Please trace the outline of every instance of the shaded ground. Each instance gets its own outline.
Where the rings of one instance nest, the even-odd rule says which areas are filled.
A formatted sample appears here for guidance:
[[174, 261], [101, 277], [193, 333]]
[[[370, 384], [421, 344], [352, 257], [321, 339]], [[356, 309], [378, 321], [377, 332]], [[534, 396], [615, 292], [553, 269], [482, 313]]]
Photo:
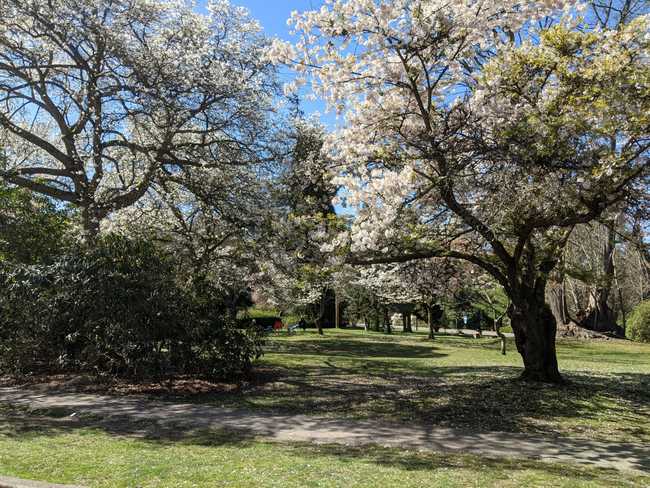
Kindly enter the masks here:
[[[13, 390], [4, 385], [0, 392], [0, 474], [96, 487], [177, 487], [182, 486], [281, 487], [453, 486], [564, 486], [569, 487], [650, 486], [649, 468], [650, 422], [650, 347], [619, 341], [596, 343], [566, 341], [559, 344], [560, 365], [571, 384], [558, 388], [515, 382], [521, 370], [520, 359], [511, 346], [506, 358], [498, 353], [498, 340], [442, 337], [431, 343], [421, 335], [410, 336], [327, 330], [324, 339], [312, 333], [272, 337], [254, 383], [218, 384], [186, 379], [170, 384], [97, 383], [96, 379], [59, 377], [39, 386], [36, 378], [29, 385]], [[86, 397], [53, 395], [74, 392], [94, 393]], [[521, 459], [521, 455], [541, 457], [552, 463]], [[97, 399], [96, 393], [113, 392], [112, 396]]]
[[0, 429], [0, 471], [16, 476], [105, 488], [213, 487], [264, 488], [268, 487], [297, 488], [311, 487], [364, 488], [369, 486], [410, 488], [431, 487], [448, 488], [473, 486], [480, 487], [545, 487], [588, 488], [617, 486], [634, 487], [649, 485], [650, 477], [629, 472], [575, 465], [543, 463], [531, 460], [481, 457], [465, 454], [448, 454], [371, 446], [351, 446], [335, 444], [277, 443], [261, 442], [233, 432], [208, 430], [172, 431], [154, 429], [150, 421], [141, 422], [141, 431], [130, 435], [111, 433], [108, 429], [84, 427], [80, 421], [75, 427], [68, 421], [52, 426], [41, 425], [37, 430], [16, 431], [3, 425]]
[[[302, 415], [276, 415], [202, 405], [154, 401], [135, 396], [123, 397], [67, 393], [0, 387], [0, 402], [11, 407], [5, 407], [5, 420], [13, 420], [11, 430], [5, 433], [19, 437], [31, 432], [43, 433], [62, 426], [74, 427], [70, 420], [78, 417], [80, 425], [99, 427], [114, 434], [135, 434], [147, 438], [176, 437], [181, 439], [191, 432], [214, 431], [231, 431], [239, 438], [245, 437], [284, 442], [339, 443], [353, 446], [374, 445], [442, 452], [459, 452], [492, 457], [522, 457], [554, 462], [567, 462], [602, 468], [633, 470], [650, 473], [650, 445], [641, 443], [621, 443], [557, 437], [550, 438], [502, 432], [471, 433], [455, 429], [447, 429], [413, 422], [409, 425], [390, 423], [374, 420], [344, 420]], [[61, 419], [58, 426], [53, 418]], [[41, 414], [41, 420], [32, 417]]]
[[[182, 381], [174, 385], [112, 385], [115, 393], [149, 393], [172, 400], [287, 415], [311, 415], [362, 420], [379, 419], [384, 421], [422, 424], [474, 432], [494, 431], [579, 437], [602, 441], [635, 442], [650, 442], [650, 346], [620, 341], [594, 342], [564, 341], [559, 344], [560, 365], [570, 383], [561, 387], [520, 383], [515, 380], [521, 372], [521, 361], [511, 344], [507, 357], [499, 355], [499, 340], [452, 337], [440, 337], [433, 342], [426, 341], [423, 335], [408, 336], [328, 330], [322, 339], [312, 333], [272, 337], [254, 382], [234, 385]], [[67, 386], [88, 391], [104, 392], [106, 385], [71, 384]]]
[[385, 335], [329, 331], [324, 339], [309, 335], [274, 339], [263, 362], [265, 370], [257, 383], [245, 385], [239, 390], [216, 395], [212, 401], [220, 405], [268, 410], [283, 413], [303, 413], [361, 419], [376, 418], [407, 422], [413, 421], [464, 430], [521, 432], [551, 435], [572, 435], [602, 440], [637, 441], [650, 442], [650, 347], [621, 341], [589, 343], [565, 340], [559, 344], [560, 364], [569, 383], [561, 387], [521, 383], [515, 380], [521, 372], [521, 360], [511, 343], [506, 357], [498, 354], [499, 340], [441, 337], [432, 343], [419, 336]]

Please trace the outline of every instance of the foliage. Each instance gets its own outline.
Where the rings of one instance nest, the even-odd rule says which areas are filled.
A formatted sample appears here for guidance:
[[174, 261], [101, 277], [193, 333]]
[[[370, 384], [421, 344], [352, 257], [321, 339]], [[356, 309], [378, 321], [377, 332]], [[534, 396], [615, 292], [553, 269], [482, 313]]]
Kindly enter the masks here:
[[0, 176], [10, 182], [81, 208], [86, 232], [97, 234], [101, 220], [117, 210], [128, 207], [144, 196], [154, 182], [174, 178], [188, 168], [243, 166], [263, 154], [263, 140], [276, 91], [274, 68], [265, 55], [266, 44], [258, 22], [250, 18], [247, 11], [224, 0], [211, 0], [200, 13], [190, 3], [171, 0], [58, 0], [51, 2], [6, 0], [0, 13], [0, 142], [6, 142], [6, 167], [0, 168]]
[[650, 69], [646, 61], [650, 47], [648, 35], [650, 16], [642, 15], [609, 25], [600, 25], [571, 1], [547, 2], [510, 0], [497, 2], [385, 1], [326, 1], [321, 9], [293, 14], [291, 21], [299, 38], [296, 46], [276, 46], [277, 55], [290, 60], [332, 108], [342, 113], [345, 124], [325, 141], [326, 154], [342, 168], [335, 182], [347, 188], [340, 202], [353, 208], [357, 218], [340, 239], [346, 243], [356, 264], [377, 264], [442, 257], [468, 261], [492, 276], [509, 294], [511, 322], [526, 364], [526, 378], [544, 381], [561, 381], [554, 350], [555, 323], [542, 294], [551, 271], [557, 264], [569, 233], [577, 225], [598, 219], [606, 209], [641, 193], [650, 174], [648, 128]]
[[638, 305], [634, 310], [628, 322], [626, 330], [626, 334], [629, 339], [640, 342], [650, 342], [650, 300], [646, 300]]
[[265, 247], [265, 259], [260, 262], [260, 272], [255, 277], [255, 287], [269, 304], [284, 311], [290, 311], [308, 318], [320, 327], [333, 321], [333, 290], [336, 282], [330, 263], [337, 255], [332, 252], [336, 246], [324, 249], [345, 223], [336, 214], [332, 201], [339, 188], [332, 183], [332, 175], [329, 162], [324, 156], [322, 148], [325, 135], [323, 127], [298, 118], [294, 120], [286, 135], [288, 142], [287, 154], [282, 160], [281, 172], [275, 186], [271, 190], [274, 202], [270, 218], [269, 237]]
[[257, 331], [236, 328], [234, 322], [225, 317], [224, 304], [209, 286], [197, 284], [190, 288], [182, 286], [176, 281], [175, 264], [170, 256], [162, 254], [150, 243], [107, 235], [92, 246], [75, 245], [48, 265], [24, 266], [9, 263], [2, 268], [2, 298], [0, 302], [1, 370], [26, 374], [37, 370], [88, 371], [138, 378], [148, 377], [161, 378], [176, 374], [193, 374], [211, 377], [234, 376], [249, 373], [253, 359], [260, 355], [260, 338]]
[[45, 262], [59, 250], [69, 226], [68, 220], [64, 211], [57, 209], [51, 201], [22, 189], [7, 186], [0, 182], [0, 261], [14, 261], [26, 264], [35, 264]]

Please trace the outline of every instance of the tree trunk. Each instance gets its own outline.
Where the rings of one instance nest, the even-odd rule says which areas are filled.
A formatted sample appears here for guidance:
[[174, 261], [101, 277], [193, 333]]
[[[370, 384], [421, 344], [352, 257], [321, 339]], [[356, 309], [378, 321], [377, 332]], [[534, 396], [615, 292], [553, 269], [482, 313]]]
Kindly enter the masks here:
[[319, 335], [324, 335], [323, 328], [323, 322], [325, 318], [326, 308], [326, 303], [327, 289], [321, 295], [319, 306], [319, 315], [316, 321], [316, 325], [317, 329]]
[[506, 347], [507, 343], [506, 336], [502, 333], [500, 329], [503, 323], [503, 319], [504, 318], [500, 317], [494, 320], [494, 329], [501, 342], [501, 354], [505, 356], [506, 354]]
[[568, 311], [565, 288], [565, 282], [563, 277], [560, 281], [550, 280], [547, 287], [547, 295], [549, 304], [557, 325], [559, 327], [568, 324], [570, 321]]
[[404, 313], [402, 313], [402, 317], [403, 331], [405, 333], [411, 333], [412, 331], [410, 314]]
[[426, 305], [427, 318], [427, 322], [429, 330], [429, 334], [428, 337], [431, 341], [435, 339], [435, 331], [433, 317], [432, 311], [430, 306]]
[[384, 324], [385, 332], [386, 334], [390, 334], [393, 332], [392, 331], [388, 309], [389, 308], [384, 308]]
[[555, 343], [557, 328], [554, 316], [544, 297], [546, 283], [544, 278], [536, 278], [534, 286], [530, 287], [519, 286], [511, 296], [512, 301], [508, 311], [514, 333], [517, 350], [521, 354], [524, 364], [522, 379], [550, 383], [562, 383], [563, 379], [558, 368]]
[[616, 323], [616, 313], [609, 307], [608, 300], [610, 293], [610, 288], [597, 287], [590, 294], [589, 302], [585, 317], [581, 324], [585, 328], [598, 332], [618, 332], [618, 326]]
[[89, 243], [94, 242], [99, 234], [100, 228], [100, 222], [101, 218], [92, 208], [88, 207], [83, 207], [81, 212], [82, 222], [83, 238], [84, 242]]
[[609, 306], [608, 301], [615, 276], [614, 257], [616, 242], [616, 234], [614, 228], [616, 224], [616, 219], [614, 219], [611, 226], [608, 230], [607, 238], [603, 243], [601, 253], [602, 277], [597, 284], [590, 292], [589, 301], [585, 316], [580, 325], [591, 330], [599, 332], [620, 332], [619, 328], [616, 322], [616, 314]]
[[377, 310], [375, 310], [374, 323], [374, 331], [376, 332], [380, 332], [380, 312]]

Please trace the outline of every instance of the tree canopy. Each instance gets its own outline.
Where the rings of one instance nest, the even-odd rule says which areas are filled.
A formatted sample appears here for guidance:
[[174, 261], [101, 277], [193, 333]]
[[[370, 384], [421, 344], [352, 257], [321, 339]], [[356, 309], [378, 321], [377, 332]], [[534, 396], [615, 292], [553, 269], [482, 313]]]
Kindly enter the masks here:
[[510, 315], [527, 378], [561, 381], [554, 350], [556, 325], [543, 297], [547, 281], [573, 227], [594, 220], [613, 205], [647, 195], [650, 113], [649, 19], [646, 15], [620, 16], [618, 22], [599, 22], [583, 5], [573, 2], [508, 2], [368, 1], [327, 1], [321, 10], [294, 14], [292, 21], [301, 40], [295, 47], [277, 48], [278, 55], [290, 56], [319, 95], [345, 116], [345, 126], [330, 137], [326, 148], [340, 170], [339, 183], [348, 189], [343, 202], [354, 208], [357, 216], [348, 235], [352, 263], [364, 264], [398, 262], [440, 256], [467, 260], [490, 274], [503, 286], [511, 300]]

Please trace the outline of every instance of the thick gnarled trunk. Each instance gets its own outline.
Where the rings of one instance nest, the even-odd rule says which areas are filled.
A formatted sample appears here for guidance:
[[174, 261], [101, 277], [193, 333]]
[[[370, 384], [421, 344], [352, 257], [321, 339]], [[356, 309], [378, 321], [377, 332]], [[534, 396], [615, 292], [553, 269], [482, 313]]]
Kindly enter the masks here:
[[590, 295], [588, 307], [581, 324], [584, 327], [597, 332], [619, 332], [619, 328], [616, 322], [616, 313], [610, 307], [608, 303], [610, 292], [610, 288], [599, 288], [593, 289]]
[[546, 303], [544, 294], [545, 280], [537, 279], [534, 285], [529, 287], [520, 287], [513, 293], [512, 300], [508, 313], [515, 336], [516, 347], [524, 362], [524, 371], [521, 379], [551, 383], [562, 383], [563, 379], [559, 371], [555, 346], [557, 327], [555, 318], [550, 308]]

